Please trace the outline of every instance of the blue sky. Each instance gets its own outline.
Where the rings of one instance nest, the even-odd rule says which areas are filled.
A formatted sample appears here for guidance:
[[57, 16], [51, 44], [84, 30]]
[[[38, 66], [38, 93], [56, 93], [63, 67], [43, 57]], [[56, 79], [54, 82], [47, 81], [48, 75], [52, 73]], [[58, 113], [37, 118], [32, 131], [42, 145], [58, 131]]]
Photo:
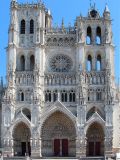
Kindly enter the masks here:
[[[51, 10], [53, 17], [53, 24], [60, 26], [61, 24], [62, 18], [64, 18], [65, 25], [67, 26], [69, 23], [74, 24], [76, 17], [80, 15], [80, 12], [83, 16], [87, 16], [88, 10], [90, 7], [90, 0], [44, 0], [44, 2], [47, 8]], [[111, 13], [112, 24], [114, 40], [115, 48], [115, 71], [116, 81], [118, 81], [118, 77], [120, 77], [120, 0], [91, 0], [93, 5], [94, 1], [96, 3], [96, 7], [99, 11], [102, 16], [103, 12], [105, 5], [107, 3]], [[8, 39], [8, 31], [10, 10], [10, 0], [1, 0], [0, 11], [0, 36], [0, 76], [3, 76], [5, 79], [6, 73], [6, 50]], [[26, 2], [37, 2], [37, 0], [19, 0], [17, 1], [22, 3]]]

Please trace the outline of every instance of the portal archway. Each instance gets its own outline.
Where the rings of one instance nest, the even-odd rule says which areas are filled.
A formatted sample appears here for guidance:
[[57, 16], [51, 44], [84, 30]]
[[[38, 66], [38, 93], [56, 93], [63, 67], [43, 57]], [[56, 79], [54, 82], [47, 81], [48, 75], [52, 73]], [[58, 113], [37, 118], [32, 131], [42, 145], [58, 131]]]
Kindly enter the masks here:
[[68, 116], [63, 113], [59, 111], [58, 111], [49, 116], [49, 117], [44, 123], [42, 129], [41, 135], [42, 143], [42, 156], [45, 157], [50, 157], [54, 156], [61, 157], [68, 157], [66, 156], [72, 157], [76, 156], [76, 130], [73, 122]]
[[13, 131], [14, 147], [14, 155], [16, 156], [20, 156], [31, 155], [30, 140], [31, 135], [30, 130], [26, 124], [22, 122], [18, 123], [20, 124], [17, 124]]
[[104, 154], [104, 132], [103, 128], [99, 123], [95, 122], [88, 128], [88, 129], [86, 137], [87, 137], [87, 151], [86, 149], [87, 153], [87, 156], [103, 156]]

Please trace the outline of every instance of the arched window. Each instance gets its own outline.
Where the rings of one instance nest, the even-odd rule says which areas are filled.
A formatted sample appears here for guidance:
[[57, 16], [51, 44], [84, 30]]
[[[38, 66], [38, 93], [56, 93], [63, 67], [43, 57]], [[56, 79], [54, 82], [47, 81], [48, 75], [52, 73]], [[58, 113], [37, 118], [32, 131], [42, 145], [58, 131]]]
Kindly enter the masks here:
[[52, 98], [51, 97], [51, 91], [47, 90], [45, 93], [45, 101], [47, 102], [51, 102]]
[[98, 108], [94, 107], [92, 108], [88, 111], [88, 112], [86, 116], [86, 120], [88, 120], [96, 111], [102, 118], [103, 116], [101, 112]]
[[97, 27], [96, 32], [96, 44], [99, 44], [97, 45], [101, 44], [101, 28], [99, 27]]
[[77, 101], [76, 100], [76, 97], [74, 92], [73, 94], [73, 102]]
[[72, 102], [72, 93], [70, 93], [69, 96], [69, 101]]
[[21, 101], [24, 101], [24, 93], [22, 91], [21, 96]]
[[102, 93], [101, 92], [97, 92], [96, 95], [96, 99], [97, 101], [101, 101], [102, 99]]
[[25, 20], [21, 20], [21, 24], [20, 31], [21, 34], [25, 34]]
[[23, 55], [20, 57], [20, 61], [21, 71], [25, 71], [25, 57]]
[[34, 55], [31, 55], [30, 60], [30, 70], [33, 71], [34, 70], [35, 60]]
[[45, 102], [49, 101], [48, 100], [48, 95], [49, 94], [45, 93]]
[[92, 59], [91, 55], [88, 55], [87, 62], [87, 71], [91, 71], [92, 69]]
[[51, 102], [51, 91], [49, 94], [49, 102]]
[[89, 45], [91, 44], [92, 36], [92, 31], [90, 25], [87, 29], [86, 44]]
[[34, 32], [34, 20], [31, 19], [30, 22], [30, 34], [33, 34]]
[[75, 102], [76, 98], [75, 91], [71, 90], [69, 96], [69, 101], [71, 102]]
[[64, 102], [64, 92], [63, 94], [62, 92], [61, 97], [62, 102]]
[[67, 102], [67, 92], [65, 91], [64, 90], [61, 94], [61, 98], [62, 102]]
[[67, 102], [67, 93], [65, 93], [65, 102]]
[[53, 93], [53, 101], [55, 102], [57, 99], [57, 95], [58, 97], [57, 91]]
[[99, 54], [97, 57], [97, 65], [96, 63], [97, 67], [97, 71], [100, 71], [101, 69], [101, 56]]

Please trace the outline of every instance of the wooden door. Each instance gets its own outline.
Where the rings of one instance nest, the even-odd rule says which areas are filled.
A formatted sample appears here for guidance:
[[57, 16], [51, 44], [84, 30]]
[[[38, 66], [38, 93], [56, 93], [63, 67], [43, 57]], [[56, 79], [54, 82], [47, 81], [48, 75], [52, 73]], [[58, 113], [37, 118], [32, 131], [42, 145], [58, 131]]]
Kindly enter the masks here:
[[28, 149], [29, 157], [31, 154], [31, 149], [30, 142], [28, 142]]
[[88, 145], [89, 149], [89, 156], [94, 156], [94, 142], [89, 142], [89, 147]]
[[63, 157], [67, 157], [68, 155], [68, 139], [62, 139], [62, 155]]
[[101, 147], [101, 143], [100, 142], [96, 142], [95, 145], [95, 156], [100, 156], [101, 155], [100, 151]]
[[26, 142], [21, 142], [22, 155], [23, 156], [25, 156], [26, 150]]
[[60, 139], [55, 139], [54, 142], [54, 156], [60, 156]]

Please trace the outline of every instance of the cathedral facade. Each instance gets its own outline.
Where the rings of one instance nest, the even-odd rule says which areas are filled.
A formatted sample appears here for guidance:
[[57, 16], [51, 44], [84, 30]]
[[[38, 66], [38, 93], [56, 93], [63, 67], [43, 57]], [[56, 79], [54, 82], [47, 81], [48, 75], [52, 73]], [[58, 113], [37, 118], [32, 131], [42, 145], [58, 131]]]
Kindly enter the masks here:
[[120, 144], [120, 134], [119, 99], [119, 94], [118, 89], [115, 84], [114, 63], [114, 47], [110, 12], [107, 6], [105, 7], [102, 17], [93, 5], [93, 7], [91, 6], [86, 17], [81, 16], [77, 16], [74, 26], [69, 26], [65, 28], [63, 20], [60, 28], [52, 26], [52, 15], [42, 2], [28, 4], [21, 4], [14, 0], [11, 0], [11, 16], [9, 30], [9, 40], [7, 50], [7, 87], [4, 94], [2, 104], [2, 110], [1, 143], [4, 155], [15, 156], [21, 156], [30, 155], [35, 158], [46, 157], [97, 157], [112, 156], [114, 153], [119, 152]]

